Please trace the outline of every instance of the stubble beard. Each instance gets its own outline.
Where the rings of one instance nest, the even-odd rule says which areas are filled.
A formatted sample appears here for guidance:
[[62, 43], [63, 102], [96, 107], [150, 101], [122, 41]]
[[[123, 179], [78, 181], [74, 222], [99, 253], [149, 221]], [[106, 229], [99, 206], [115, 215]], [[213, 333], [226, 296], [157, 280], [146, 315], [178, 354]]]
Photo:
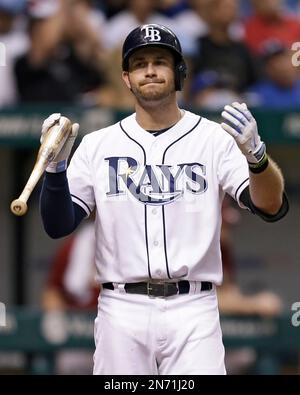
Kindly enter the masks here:
[[163, 89], [153, 89], [144, 91], [142, 87], [136, 86], [132, 86], [131, 90], [134, 95], [135, 96], [137, 101], [142, 105], [147, 106], [156, 105], [158, 104], [166, 101], [176, 92], [175, 89], [174, 83], [169, 85]]

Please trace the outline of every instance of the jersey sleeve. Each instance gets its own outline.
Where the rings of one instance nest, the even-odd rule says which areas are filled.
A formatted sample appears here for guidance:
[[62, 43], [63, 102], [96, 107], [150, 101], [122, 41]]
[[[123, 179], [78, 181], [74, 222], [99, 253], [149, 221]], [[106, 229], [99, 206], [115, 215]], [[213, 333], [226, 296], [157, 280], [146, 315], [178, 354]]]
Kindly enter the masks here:
[[70, 164], [67, 170], [67, 175], [72, 201], [77, 204], [85, 211], [87, 216], [89, 216], [93, 210], [95, 206], [94, 190], [93, 186], [92, 177], [91, 166], [89, 161], [86, 137], [83, 137], [82, 141], [76, 150], [70, 162]]
[[241, 208], [247, 208], [240, 199], [240, 196], [243, 191], [249, 184], [249, 173], [247, 160], [238, 147], [234, 139], [224, 134], [222, 144], [219, 144], [218, 149], [218, 177], [222, 190], [227, 193], [238, 202]]

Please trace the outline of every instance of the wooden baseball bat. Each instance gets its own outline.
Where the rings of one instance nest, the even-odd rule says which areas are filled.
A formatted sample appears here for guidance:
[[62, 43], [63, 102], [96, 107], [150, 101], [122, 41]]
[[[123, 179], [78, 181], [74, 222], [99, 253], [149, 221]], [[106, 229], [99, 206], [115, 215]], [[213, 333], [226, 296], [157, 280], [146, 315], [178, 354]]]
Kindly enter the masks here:
[[49, 163], [55, 159], [69, 135], [72, 128], [72, 123], [68, 118], [61, 116], [57, 124], [55, 124], [48, 130], [40, 147], [35, 164], [27, 182], [19, 198], [12, 201], [10, 208], [13, 214], [20, 216], [24, 215], [27, 211], [27, 202], [32, 192]]

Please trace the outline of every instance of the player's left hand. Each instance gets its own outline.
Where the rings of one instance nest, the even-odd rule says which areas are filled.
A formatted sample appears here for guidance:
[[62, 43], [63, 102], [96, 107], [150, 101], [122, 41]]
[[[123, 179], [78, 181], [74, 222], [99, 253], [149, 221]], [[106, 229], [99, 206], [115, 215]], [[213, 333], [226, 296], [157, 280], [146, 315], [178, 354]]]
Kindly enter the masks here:
[[246, 157], [248, 162], [251, 164], [257, 164], [265, 158], [266, 148], [264, 142], [262, 142], [258, 132], [256, 121], [247, 107], [248, 106], [244, 103], [233, 102], [232, 105], [226, 105], [221, 115], [224, 118], [225, 122], [221, 123], [221, 127], [235, 139], [240, 149]]

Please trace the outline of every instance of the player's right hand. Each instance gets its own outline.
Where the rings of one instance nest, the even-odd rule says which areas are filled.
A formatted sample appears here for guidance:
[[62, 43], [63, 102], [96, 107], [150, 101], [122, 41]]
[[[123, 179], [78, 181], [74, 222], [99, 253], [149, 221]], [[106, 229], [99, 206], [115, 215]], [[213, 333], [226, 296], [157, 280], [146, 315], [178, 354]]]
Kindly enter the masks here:
[[59, 113], [54, 113], [49, 116], [49, 117], [45, 119], [42, 125], [42, 129], [41, 133], [40, 142], [42, 144], [49, 129], [56, 124], [58, 124], [61, 117], [61, 114]]
[[[57, 156], [56, 156], [54, 161], [49, 164], [46, 169], [47, 172], [56, 173], [66, 170], [67, 166], [67, 161], [76, 138], [78, 133], [79, 127], [79, 123], [74, 123], [72, 126], [72, 130]], [[53, 113], [43, 122], [41, 136], [40, 140], [41, 144], [42, 144], [46, 135], [50, 128], [54, 126], [55, 124], [59, 122], [61, 115], [60, 113]]]

